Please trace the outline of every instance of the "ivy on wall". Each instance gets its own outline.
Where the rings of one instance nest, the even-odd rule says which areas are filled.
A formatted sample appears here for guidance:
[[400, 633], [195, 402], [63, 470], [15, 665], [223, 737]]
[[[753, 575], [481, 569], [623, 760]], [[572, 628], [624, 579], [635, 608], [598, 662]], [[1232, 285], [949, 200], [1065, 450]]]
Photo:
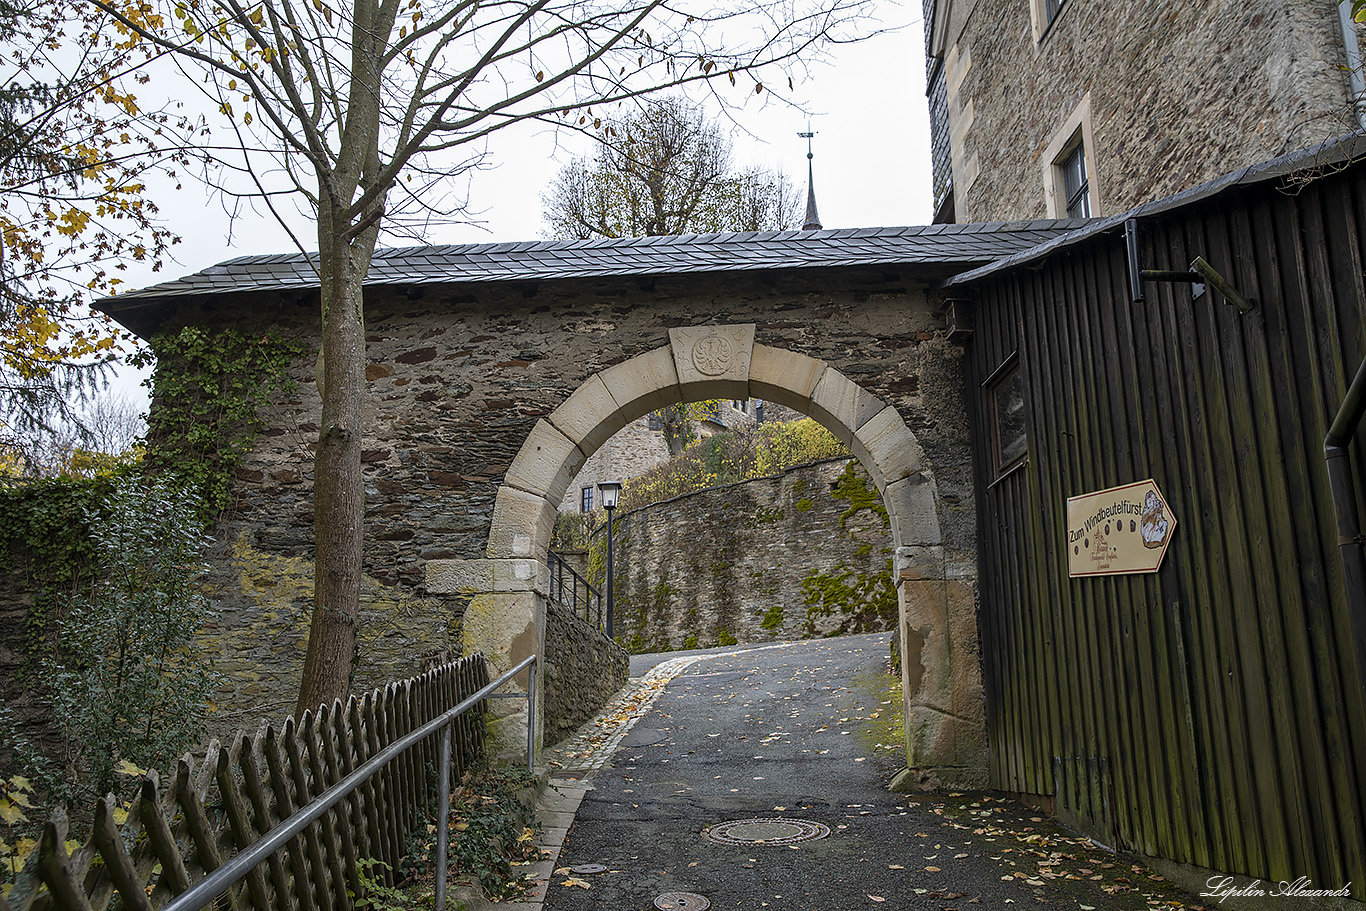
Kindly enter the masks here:
[[[264, 425], [257, 410], [275, 394], [292, 391], [293, 385], [285, 370], [291, 361], [304, 353], [303, 344], [270, 336], [250, 336], [233, 329], [211, 333], [200, 327], [188, 327], [178, 332], [161, 334], [152, 342], [158, 357], [152, 380], [158, 402], [149, 422], [149, 442], [144, 459], [148, 474], [173, 474], [202, 499], [198, 513], [207, 526], [227, 505], [232, 475]], [[120, 480], [139, 472], [140, 466], [118, 463], [111, 469], [101, 469], [91, 477], [42, 478], [0, 488], [0, 572], [16, 577], [14, 586], [26, 595], [30, 605], [23, 633], [23, 652], [31, 658], [51, 653], [52, 621], [58, 619], [63, 605], [88, 595], [96, 577], [91, 517], [99, 515], [108, 496]], [[131, 359], [136, 366], [148, 366], [152, 355], [144, 350]]]
[[[146, 467], [150, 474], [172, 473], [202, 497], [201, 516], [209, 523], [229, 506], [232, 476], [266, 424], [257, 412], [276, 395], [291, 393], [297, 386], [286, 370], [291, 362], [305, 354], [305, 344], [271, 334], [251, 335], [232, 329], [211, 332], [199, 326], [188, 326], [176, 332], [164, 332], [153, 338], [151, 347], [155, 354], [155, 371], [149, 383], [156, 396], [149, 420]], [[144, 350], [130, 360], [136, 366], [149, 366], [154, 355]]]
[[97, 513], [119, 477], [133, 471], [125, 467], [117, 472], [102, 473], [92, 478], [44, 478], [0, 489], [0, 571], [15, 578], [16, 586], [28, 596], [28, 609], [22, 632], [22, 652], [27, 657], [18, 684], [29, 684], [37, 665], [31, 660], [50, 652], [48, 641], [52, 621], [59, 619], [63, 605], [88, 595], [95, 580], [95, 548], [86, 516]]
[[[73, 679], [87, 674], [118, 648], [84, 645], [73, 629], [126, 632], [130, 625], [92, 612], [101, 588], [100, 533], [107, 548], [112, 533], [126, 548], [131, 509], [107, 506], [115, 489], [151, 491], [140, 475], [157, 477], [188, 490], [192, 514], [177, 513], [174, 530], [197, 539], [228, 505], [233, 474], [251, 449], [264, 424], [257, 411], [273, 397], [294, 389], [286, 368], [306, 350], [302, 343], [232, 330], [217, 332], [191, 327], [153, 339], [157, 361], [152, 383], [156, 398], [143, 459], [116, 458], [92, 467], [92, 476], [43, 478], [0, 486], [0, 591], [6, 623], [2, 631], [14, 649], [0, 679], [0, 767], [21, 777], [0, 778], [0, 810], [26, 802], [59, 799], [98, 764], [77, 754], [71, 737], [64, 738], [60, 758], [38, 751], [30, 734], [48, 727], [33, 706], [50, 695], [54, 674]], [[123, 567], [104, 566], [103, 579], [120, 581], [118, 603], [146, 620], [147, 611], [127, 592], [132, 580], [145, 581], [147, 567], [159, 557], [175, 572], [191, 572], [193, 559], [172, 551], [170, 532], [154, 528], [145, 553]], [[130, 727], [159, 735], [179, 734], [192, 719], [186, 703], [201, 704], [204, 689], [176, 680], [169, 691], [177, 700], [170, 722]], [[183, 587], [170, 594], [160, 588], [144, 600], [176, 609], [151, 619], [163, 624], [193, 620], [180, 608], [192, 601], [199, 584], [187, 574]], [[167, 645], [157, 665], [158, 674], [190, 654], [184, 642], [162, 635]], [[103, 707], [108, 700], [71, 696], [60, 719], [69, 726], [78, 708]], [[0, 860], [15, 859], [18, 831], [12, 825], [0, 832]], [[106, 731], [124, 722], [122, 709], [117, 720], [87, 723], [85, 733]], [[163, 695], [144, 698], [144, 708], [164, 708], [172, 702]], [[149, 366], [153, 355], [145, 350], [130, 360], [137, 366]], [[107, 787], [110, 771], [106, 760], [98, 789]]]

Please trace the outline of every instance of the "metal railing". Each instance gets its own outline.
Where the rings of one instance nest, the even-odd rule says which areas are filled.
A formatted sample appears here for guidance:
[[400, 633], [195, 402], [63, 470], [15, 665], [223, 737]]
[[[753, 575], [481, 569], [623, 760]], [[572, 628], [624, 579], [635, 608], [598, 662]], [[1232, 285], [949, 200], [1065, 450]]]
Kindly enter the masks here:
[[582, 577], [557, 554], [551, 552], [548, 556], [550, 575], [550, 598], [569, 609], [574, 614], [602, 630], [604, 622], [602, 594]]
[[[163, 911], [200, 911], [247, 876], [250, 872], [400, 755], [434, 733], [441, 733], [438, 787], [442, 801], [442, 813], [437, 826], [436, 871], [436, 911], [445, 911], [446, 857], [449, 837], [451, 736], [453, 724], [459, 716], [476, 707], [487, 698], [526, 698], [528, 704], [527, 763], [529, 771], [534, 773], [536, 674], [537, 655], [532, 655], [440, 716], [392, 743], [310, 803], [302, 807], [261, 838], [243, 850], [164, 907]], [[494, 692], [529, 667], [526, 694], [499, 694]]]

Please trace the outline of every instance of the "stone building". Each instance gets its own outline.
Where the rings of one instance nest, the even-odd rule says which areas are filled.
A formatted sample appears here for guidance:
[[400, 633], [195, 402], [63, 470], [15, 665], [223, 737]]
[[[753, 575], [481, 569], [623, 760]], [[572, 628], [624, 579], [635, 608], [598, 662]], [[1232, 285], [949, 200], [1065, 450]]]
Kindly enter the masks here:
[[1001, 0], [924, 0], [936, 222], [978, 222], [1043, 217], [1104, 216], [1181, 191], [1226, 173], [1349, 132], [1360, 124], [1351, 100], [1362, 91], [1356, 30], [1340, 19], [1337, 0]]

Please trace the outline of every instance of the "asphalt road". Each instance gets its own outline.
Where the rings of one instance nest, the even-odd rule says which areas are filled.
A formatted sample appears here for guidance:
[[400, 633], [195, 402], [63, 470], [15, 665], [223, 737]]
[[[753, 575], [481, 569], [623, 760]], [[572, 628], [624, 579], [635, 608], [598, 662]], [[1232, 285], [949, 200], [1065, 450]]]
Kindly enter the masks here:
[[[887, 634], [830, 639], [700, 659], [672, 680], [594, 780], [567, 838], [544, 905], [551, 911], [647, 911], [670, 892], [704, 896], [713, 908], [837, 911], [844, 909], [968, 909], [997, 906], [1114, 909], [1194, 908], [1199, 903], [1142, 870], [1062, 831], [1023, 806], [985, 795], [897, 795], [885, 786], [902, 764], [898, 750], [876, 742], [885, 726]], [[716, 844], [701, 833], [726, 821], [758, 818], [810, 821], [828, 827], [830, 835], [791, 844]], [[739, 828], [736, 835], [783, 835], [793, 827], [781, 826], [767, 833]], [[682, 909], [702, 906], [685, 896], [663, 906]], [[602, 872], [569, 872], [569, 867], [598, 864]]]

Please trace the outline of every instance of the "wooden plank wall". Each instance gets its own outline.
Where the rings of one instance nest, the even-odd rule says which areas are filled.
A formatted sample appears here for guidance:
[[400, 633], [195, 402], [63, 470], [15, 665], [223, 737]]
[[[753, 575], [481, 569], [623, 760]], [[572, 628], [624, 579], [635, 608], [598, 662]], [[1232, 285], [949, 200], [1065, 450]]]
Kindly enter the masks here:
[[[489, 682], [488, 664], [482, 656], [471, 656], [322, 710], [235, 738], [224, 746], [213, 740], [202, 757], [185, 756], [167, 781], [149, 772], [124, 816], [117, 804], [104, 798], [96, 806], [91, 836], [68, 854], [68, 822], [62, 812], [53, 815], [8, 897], [0, 896], [0, 911], [101, 911], [108, 908], [154, 909], [162, 907], [393, 742], [459, 704]], [[414, 826], [425, 825], [434, 804], [439, 743], [434, 735], [405, 751], [217, 900], [215, 907], [261, 911], [308, 911], [353, 908], [353, 897], [363, 894], [357, 876], [357, 859], [382, 860], [370, 875], [390, 883]], [[454, 780], [481, 755], [484, 739], [483, 706], [456, 719], [453, 742]]]
[[[1366, 714], [1352, 647], [1323, 449], [1326, 430], [1365, 352], [1366, 168], [1356, 166], [1291, 189], [1264, 183], [1141, 221], [1142, 267], [1183, 270], [1201, 255], [1259, 305], [1243, 316], [1216, 295], [1191, 302], [1187, 285], [1146, 284], [1146, 303], [1131, 304], [1122, 231], [1080, 244], [1042, 264], [980, 280], [972, 289], [978, 329], [970, 349], [979, 504], [980, 618], [994, 787], [1054, 798], [1059, 814], [1107, 843], [1147, 854], [1274, 881], [1308, 875], [1320, 889], [1352, 885], [1355, 898], [1366, 898]], [[1068, 579], [1065, 498], [1151, 477], [1158, 482], [1180, 524], [1157, 575]], [[979, 384], [1015, 352], [1024, 377], [1029, 455], [1023, 468], [997, 479], [991, 459], [988, 398]], [[1366, 477], [1365, 427], [1352, 446], [1357, 478]]]

